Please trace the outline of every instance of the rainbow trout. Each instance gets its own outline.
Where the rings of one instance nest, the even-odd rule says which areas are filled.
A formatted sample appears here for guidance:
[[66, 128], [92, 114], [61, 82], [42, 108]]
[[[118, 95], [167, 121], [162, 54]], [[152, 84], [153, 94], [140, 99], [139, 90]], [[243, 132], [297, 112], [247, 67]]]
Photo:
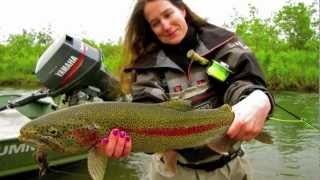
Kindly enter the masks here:
[[49, 149], [64, 153], [76, 153], [85, 151], [89, 151], [88, 158], [88, 167], [91, 177], [95, 180], [100, 180], [104, 179], [107, 162], [107, 157], [99, 152], [97, 146], [103, 137], [107, 134], [114, 128], [124, 130], [129, 133], [132, 139], [132, 152], [141, 152], [152, 153], [207, 145], [218, 152], [227, 152], [230, 147], [236, 143], [235, 141], [227, 140], [225, 134], [235, 116], [228, 105], [224, 105], [219, 108], [207, 110], [193, 110], [189, 102], [183, 101], [169, 101], [164, 103], [154, 104], [115, 102], [108, 102], [84, 104], [56, 111], [40, 117], [26, 124], [20, 131], [19, 140], [35, 144], [42, 152]]

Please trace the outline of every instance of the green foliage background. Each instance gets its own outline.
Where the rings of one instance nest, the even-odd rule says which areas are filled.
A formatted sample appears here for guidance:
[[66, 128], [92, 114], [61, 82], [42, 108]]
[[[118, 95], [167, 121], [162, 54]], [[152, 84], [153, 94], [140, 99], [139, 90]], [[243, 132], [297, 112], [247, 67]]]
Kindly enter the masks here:
[[[249, 4], [250, 10], [249, 15], [245, 17], [236, 15], [230, 24], [225, 24], [227, 28], [234, 29], [239, 36], [250, 48], [255, 53], [265, 75], [269, 88], [276, 90], [290, 90], [313, 91], [318, 91], [319, 83], [319, 49], [320, 45], [319, 34], [319, 13], [315, 7], [319, 6], [315, 3], [309, 6], [302, 3], [295, 3], [288, 1], [286, 5], [276, 13], [274, 17], [267, 19], [258, 18], [257, 9]], [[0, 43], [0, 86], [16, 85], [21, 86], [38, 86], [39, 84], [33, 73], [37, 60], [44, 51], [53, 41], [50, 30], [45, 30], [42, 32], [28, 32], [24, 30], [22, 34], [13, 34], [4, 42]], [[101, 49], [104, 55], [104, 63], [108, 69], [115, 73], [121, 63], [121, 56], [122, 46], [121, 42], [115, 44], [110, 42], [104, 43], [96, 43], [95, 41], [84, 39], [84, 41], [94, 47]]]
[[249, 17], [235, 17], [229, 27], [236, 29], [236, 33], [242, 38], [255, 53], [263, 70], [267, 80], [268, 84], [271, 89], [278, 89], [312, 91], [317, 91], [319, 86], [319, 45], [320, 47], [319, 33], [319, 12], [315, 11], [317, 6], [316, 2], [309, 6], [302, 3], [292, 3], [290, 0], [283, 8], [279, 10], [273, 18], [267, 19], [259, 19], [257, 16], [257, 9], [251, 5], [250, 8]]

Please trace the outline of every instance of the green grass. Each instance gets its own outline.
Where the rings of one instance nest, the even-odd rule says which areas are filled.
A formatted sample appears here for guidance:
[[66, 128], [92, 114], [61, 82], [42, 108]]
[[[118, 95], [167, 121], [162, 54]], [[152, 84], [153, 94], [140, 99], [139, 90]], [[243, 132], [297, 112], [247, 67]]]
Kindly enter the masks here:
[[[269, 89], [274, 90], [293, 90], [314, 92], [318, 91], [319, 83], [319, 67], [318, 65], [319, 57], [317, 52], [310, 50], [296, 50], [286, 49], [275, 52], [272, 50], [267, 51], [256, 49], [255, 53], [261, 68], [265, 75]], [[25, 34], [12, 35], [6, 43], [0, 44], [0, 86], [17, 86], [21, 87], [40, 86], [40, 84], [33, 73], [37, 61], [46, 48], [51, 44], [52, 40], [46, 36], [45, 40], [37, 38], [37, 33], [23, 33]], [[87, 43], [94, 47], [101, 49], [103, 54], [103, 62], [108, 70], [114, 73], [117, 70], [121, 63], [121, 56], [122, 44], [103, 43], [95, 43], [94, 41], [84, 40]], [[44, 37], [44, 32], [40, 34]]]

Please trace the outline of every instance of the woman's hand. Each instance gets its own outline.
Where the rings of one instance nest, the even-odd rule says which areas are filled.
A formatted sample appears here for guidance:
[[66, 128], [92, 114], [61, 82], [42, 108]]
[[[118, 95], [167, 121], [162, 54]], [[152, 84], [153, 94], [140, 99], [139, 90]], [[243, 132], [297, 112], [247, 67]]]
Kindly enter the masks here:
[[231, 125], [227, 133], [230, 138], [235, 140], [242, 141], [248, 141], [255, 138], [262, 130], [264, 126], [265, 121], [271, 108], [271, 105], [268, 97], [265, 93], [260, 90], [255, 90], [245, 98], [236, 104], [232, 107], [232, 111], [235, 113], [235, 117], [234, 121]]
[[99, 147], [102, 152], [103, 153], [107, 156], [111, 158], [118, 158], [127, 157], [130, 153], [132, 149], [132, 142], [130, 137], [128, 133], [124, 131], [119, 131], [121, 130], [114, 128], [116, 129], [112, 129], [112, 130], [108, 136], [108, 137], [102, 139], [100, 144]]

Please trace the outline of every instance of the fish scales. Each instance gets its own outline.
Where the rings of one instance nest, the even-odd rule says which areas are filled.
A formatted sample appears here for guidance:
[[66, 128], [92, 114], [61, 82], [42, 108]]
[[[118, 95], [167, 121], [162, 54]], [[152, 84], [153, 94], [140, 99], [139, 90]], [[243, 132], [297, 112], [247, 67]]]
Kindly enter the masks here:
[[[73, 134], [69, 132], [73, 129], [92, 129], [92, 131], [98, 131], [100, 139], [114, 128], [118, 128], [127, 131], [133, 139], [133, 151], [155, 152], [167, 149], [179, 149], [201, 145], [208, 143], [209, 139], [204, 141], [205, 137], [211, 137], [219, 132], [225, 131], [232, 121], [234, 116], [230, 109], [226, 107], [214, 110], [201, 110], [181, 111], [181, 110], [156, 104], [109, 102], [94, 103], [76, 106], [51, 113], [31, 122], [30, 124], [45, 129], [49, 128], [53, 126], [60, 131], [60, 134]], [[87, 147], [81, 147], [78, 142], [72, 142], [73, 138], [62, 137], [59, 141], [68, 141], [69, 146], [74, 143], [73, 152], [77, 148], [81, 149], [90, 147], [94, 144], [88, 144]], [[99, 139], [91, 142], [97, 143]], [[87, 136], [84, 132], [82, 136]]]
[[[158, 104], [129, 103], [121, 102], [114, 102], [92, 103], [75, 106], [50, 113], [27, 123], [20, 131], [20, 135], [19, 139], [24, 142], [35, 144], [40, 151], [38, 152], [44, 152], [49, 149], [65, 153], [75, 153], [88, 151], [88, 169], [91, 176], [94, 180], [105, 180], [105, 170], [107, 166], [108, 158], [99, 150], [101, 139], [107, 136], [113, 128], [118, 128], [129, 133], [132, 140], [133, 151], [138, 152], [156, 153], [160, 152], [164, 153], [173, 150], [206, 145], [215, 152], [222, 154], [228, 153], [237, 142], [225, 136], [227, 131], [234, 119], [234, 114], [231, 110], [230, 106], [224, 105], [219, 108], [207, 110], [193, 110], [191, 104], [184, 101], [171, 101]], [[255, 138], [262, 142], [272, 144], [271, 136], [263, 132]], [[174, 161], [170, 161], [167, 165], [167, 167], [173, 175], [175, 171]], [[46, 164], [38, 162], [41, 170], [41, 175], [46, 170]]]

